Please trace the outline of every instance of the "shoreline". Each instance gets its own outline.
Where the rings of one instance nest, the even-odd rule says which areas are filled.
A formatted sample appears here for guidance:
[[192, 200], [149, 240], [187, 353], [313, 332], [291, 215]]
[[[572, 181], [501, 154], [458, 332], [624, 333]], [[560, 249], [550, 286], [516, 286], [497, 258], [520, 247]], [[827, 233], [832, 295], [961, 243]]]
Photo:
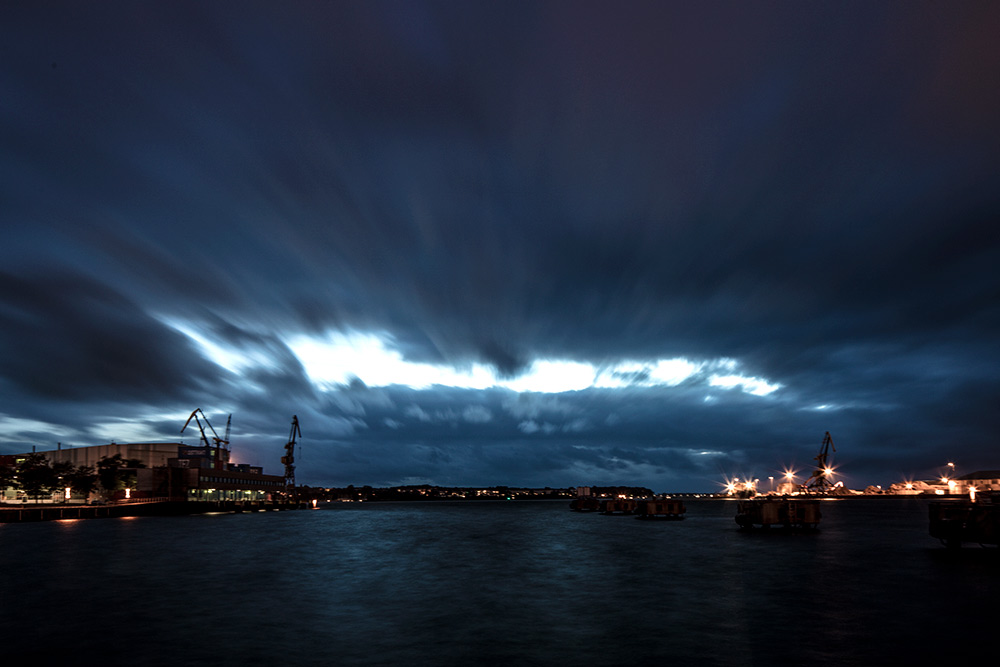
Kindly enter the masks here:
[[126, 503], [101, 505], [77, 504], [47, 504], [16, 506], [0, 505], [0, 523], [22, 523], [48, 521], [154, 516], [179, 516], [219, 512], [229, 512], [233, 513], [271, 511], [283, 511], [308, 508], [306, 502], [289, 501], [167, 501]]

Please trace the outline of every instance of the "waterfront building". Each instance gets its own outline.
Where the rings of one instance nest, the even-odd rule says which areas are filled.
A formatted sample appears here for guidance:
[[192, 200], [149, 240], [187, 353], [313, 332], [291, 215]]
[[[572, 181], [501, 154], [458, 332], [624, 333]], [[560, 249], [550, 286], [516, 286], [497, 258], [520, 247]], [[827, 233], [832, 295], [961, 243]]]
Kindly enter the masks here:
[[1000, 491], [1000, 470], [983, 470], [952, 478], [946, 476], [935, 480], [920, 480], [909, 482], [898, 482], [891, 485], [889, 493], [900, 495], [968, 495], [974, 486], [977, 493], [992, 491]]
[[[68, 462], [77, 467], [90, 466], [96, 470], [101, 460], [119, 455], [126, 461], [137, 462], [142, 465], [126, 469], [135, 476], [135, 487], [128, 490], [129, 499], [152, 498], [197, 501], [269, 501], [284, 496], [286, 490], [285, 479], [280, 475], [265, 475], [262, 467], [229, 463], [229, 450], [221, 447], [193, 446], [180, 443], [158, 442], [154, 443], [124, 443], [66, 448], [36, 452], [47, 458], [50, 463]], [[7, 502], [23, 499], [13, 488], [0, 489], [0, 499]], [[29, 454], [4, 456], [6, 465], [15, 465]], [[63, 501], [65, 495], [57, 491], [47, 502]]]
[[977, 493], [992, 491], [1000, 491], [1000, 470], [984, 470], [974, 472], [955, 478], [955, 487], [954, 493], [968, 495], [973, 487], [975, 488]]

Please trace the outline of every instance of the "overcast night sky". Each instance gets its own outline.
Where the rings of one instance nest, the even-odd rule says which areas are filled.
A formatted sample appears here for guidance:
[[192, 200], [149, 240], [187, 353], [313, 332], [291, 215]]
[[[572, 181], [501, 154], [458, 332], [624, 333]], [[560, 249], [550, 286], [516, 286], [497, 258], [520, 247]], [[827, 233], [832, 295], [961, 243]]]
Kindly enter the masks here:
[[7, 2], [0, 9], [0, 454], [115, 442], [176, 441], [190, 411], [201, 407], [221, 434], [231, 412], [233, 458], [278, 474], [293, 413], [304, 432], [297, 481], [317, 485], [645, 485], [656, 491], [714, 490], [725, 476], [776, 476], [787, 466], [807, 474], [827, 430], [833, 435], [840, 478], [853, 488], [932, 476], [950, 460], [961, 472], [1000, 467], [1000, 39], [1000, 4], [993, 2], [183, 2]]

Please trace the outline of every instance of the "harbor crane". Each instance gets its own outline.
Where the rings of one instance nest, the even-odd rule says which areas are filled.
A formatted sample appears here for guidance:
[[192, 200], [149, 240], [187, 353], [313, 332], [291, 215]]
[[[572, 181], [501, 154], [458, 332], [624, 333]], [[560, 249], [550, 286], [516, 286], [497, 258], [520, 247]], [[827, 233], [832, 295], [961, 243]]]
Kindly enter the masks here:
[[294, 464], [294, 450], [296, 442], [296, 436], [301, 439], [302, 435], [299, 426], [297, 415], [293, 415], [289, 439], [285, 446], [286, 451], [286, 455], [281, 457], [281, 461], [285, 466], [285, 486], [288, 493], [293, 494], [295, 489]]
[[[215, 430], [202, 410], [199, 408], [194, 410], [188, 418], [181, 430], [180, 433], [183, 434], [188, 425], [194, 420], [200, 432], [202, 442], [207, 449], [213, 452], [214, 468], [221, 468], [221, 450], [229, 450], [229, 438], [231, 422], [231, 413], [227, 421], [226, 434], [225, 438], [220, 438]], [[208, 434], [206, 432], [205, 425], [211, 432], [213, 442], [209, 442]]]
[[809, 479], [803, 484], [803, 489], [807, 492], [815, 492], [822, 493], [834, 487], [834, 483], [830, 481], [833, 471], [829, 462], [830, 451], [836, 452], [829, 430], [827, 431], [822, 442], [820, 452], [815, 458], [817, 464]]

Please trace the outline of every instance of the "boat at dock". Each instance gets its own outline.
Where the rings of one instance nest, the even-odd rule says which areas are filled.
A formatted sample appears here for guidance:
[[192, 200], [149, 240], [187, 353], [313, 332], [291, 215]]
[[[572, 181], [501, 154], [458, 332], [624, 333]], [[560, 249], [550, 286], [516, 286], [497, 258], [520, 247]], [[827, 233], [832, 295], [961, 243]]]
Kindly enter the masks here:
[[601, 504], [599, 500], [591, 496], [581, 496], [572, 500], [570, 504], [570, 509], [579, 512], [593, 512], [601, 510]]
[[627, 498], [617, 498], [615, 499], [605, 499], [600, 501], [600, 510], [602, 514], [609, 515], [630, 515], [636, 512], [639, 502], [638, 500]]
[[638, 519], [651, 520], [682, 520], [686, 512], [686, 508], [682, 500], [674, 499], [653, 499], [651, 500], [642, 500], [638, 501], [635, 513]]
[[763, 496], [739, 500], [735, 520], [741, 529], [751, 529], [757, 526], [764, 528], [775, 526], [802, 529], [815, 529], [819, 524], [821, 517], [819, 500], [815, 498]]
[[977, 497], [934, 501], [928, 504], [930, 535], [938, 539], [948, 548], [960, 548], [964, 542], [978, 543], [983, 546], [1000, 546], [1000, 493], [995, 492], [990, 494], [981, 494]]

